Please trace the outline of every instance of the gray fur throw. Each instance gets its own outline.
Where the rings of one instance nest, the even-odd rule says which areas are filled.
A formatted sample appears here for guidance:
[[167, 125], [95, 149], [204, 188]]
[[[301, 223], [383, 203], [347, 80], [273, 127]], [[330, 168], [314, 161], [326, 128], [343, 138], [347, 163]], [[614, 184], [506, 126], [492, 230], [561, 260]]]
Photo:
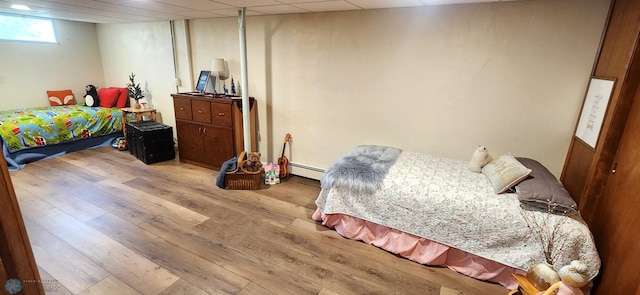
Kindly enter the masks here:
[[371, 145], [361, 145], [354, 148], [344, 156], [336, 160], [328, 169], [321, 179], [321, 189], [328, 189], [334, 187], [340, 187], [351, 191], [372, 194], [376, 192], [382, 185], [382, 183], [390, 168], [402, 152], [402, 150], [397, 148]]

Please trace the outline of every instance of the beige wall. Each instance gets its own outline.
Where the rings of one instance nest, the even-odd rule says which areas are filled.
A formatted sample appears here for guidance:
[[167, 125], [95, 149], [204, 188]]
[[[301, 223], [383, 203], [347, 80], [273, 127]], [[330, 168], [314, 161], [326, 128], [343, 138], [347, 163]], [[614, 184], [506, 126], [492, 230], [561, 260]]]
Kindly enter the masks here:
[[171, 39], [171, 30], [169, 22], [150, 22], [148, 23], [97, 25], [97, 33], [104, 70], [105, 82], [108, 86], [120, 86], [125, 87], [128, 82], [128, 78], [131, 73], [135, 73], [135, 82], [140, 84], [145, 96], [140, 102], [146, 102], [148, 107], [152, 107], [158, 110], [158, 119], [171, 125], [175, 126], [173, 105], [170, 94], [176, 92]]
[[[494, 156], [506, 153], [538, 159], [556, 174], [560, 174], [599, 42], [608, 7], [609, 1], [545, 1], [532, 1], [377, 10], [247, 17], [249, 94], [259, 100], [260, 149], [266, 162], [278, 158], [285, 133], [291, 133], [293, 138], [289, 157], [292, 162], [324, 169], [354, 145], [363, 144], [387, 145], [454, 158], [467, 159], [478, 144], [486, 145]], [[189, 21], [194, 72], [209, 68], [213, 57], [222, 57], [229, 60], [232, 75], [237, 79], [240, 74], [237, 19], [230, 18]]]
[[[285, 133], [292, 133], [289, 157], [292, 162], [324, 169], [354, 145], [365, 144], [390, 145], [410, 150], [467, 160], [477, 144], [487, 145], [494, 156], [509, 152], [538, 159], [559, 176], [577, 118], [607, 12], [609, 0], [537, 0], [499, 3], [247, 17], [249, 93], [259, 102], [259, 148], [265, 161], [273, 161], [279, 156]], [[0, 43], [0, 109], [48, 104], [44, 92], [48, 88], [70, 88], [81, 98], [86, 84], [114, 86], [124, 85], [132, 71], [148, 94], [149, 103], [160, 111], [162, 122], [175, 126], [170, 94], [176, 92], [169, 22], [97, 25], [58, 21], [61, 44], [41, 46], [16, 43]], [[233, 18], [197, 20], [177, 23], [178, 77], [183, 84], [179, 91], [189, 91], [193, 77], [201, 70], [210, 68], [212, 57], [229, 59], [231, 74], [238, 80], [240, 73], [237, 18]], [[318, 178], [318, 174], [294, 167], [294, 173]], [[38, 83], [30, 82], [35, 73]]]
[[86, 84], [102, 85], [104, 81], [103, 71], [96, 33], [95, 24], [57, 20], [54, 22], [59, 44], [36, 43], [30, 42], [14, 42], [0, 41], [0, 110], [28, 107], [48, 106], [49, 102], [46, 94], [46, 90], [54, 90], [71, 89], [78, 102], [83, 103]]

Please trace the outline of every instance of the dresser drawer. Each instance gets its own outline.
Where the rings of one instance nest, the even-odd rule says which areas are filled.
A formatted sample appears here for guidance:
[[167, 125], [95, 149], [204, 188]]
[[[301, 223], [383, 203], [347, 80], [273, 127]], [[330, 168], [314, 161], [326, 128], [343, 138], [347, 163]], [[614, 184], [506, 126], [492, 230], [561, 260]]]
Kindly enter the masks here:
[[211, 103], [211, 108], [213, 124], [228, 126], [232, 126], [232, 107], [230, 104], [218, 103]]
[[191, 120], [192, 120], [192, 116], [191, 101], [190, 99], [174, 98], [174, 102], [175, 116], [176, 119]]
[[211, 103], [207, 101], [192, 100], [191, 104], [192, 108], [192, 112], [193, 120], [197, 122], [206, 123], [212, 123], [211, 118], [211, 106], [210, 108]]

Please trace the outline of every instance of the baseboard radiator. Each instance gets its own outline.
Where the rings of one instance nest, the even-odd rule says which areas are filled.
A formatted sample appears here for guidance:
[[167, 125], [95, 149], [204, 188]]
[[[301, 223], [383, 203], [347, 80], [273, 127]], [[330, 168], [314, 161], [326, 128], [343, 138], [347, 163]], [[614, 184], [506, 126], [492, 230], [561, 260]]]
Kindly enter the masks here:
[[291, 162], [288, 164], [291, 166], [290, 170], [290, 174], [295, 175], [301, 176], [313, 179], [320, 180], [322, 176], [326, 171], [327, 170], [299, 163]]

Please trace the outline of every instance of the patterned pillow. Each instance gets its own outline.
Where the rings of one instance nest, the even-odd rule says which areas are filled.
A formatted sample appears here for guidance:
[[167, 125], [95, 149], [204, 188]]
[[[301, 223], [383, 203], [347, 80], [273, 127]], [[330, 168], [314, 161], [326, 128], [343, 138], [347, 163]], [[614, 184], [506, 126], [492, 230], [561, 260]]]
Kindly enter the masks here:
[[513, 156], [506, 154], [508, 155], [503, 155], [487, 164], [482, 168], [482, 172], [489, 180], [496, 194], [500, 194], [505, 192], [526, 178], [532, 171], [520, 163]]
[[66, 89], [68, 90], [56, 90], [52, 91], [52, 90], [47, 91], [47, 95], [51, 106], [71, 105], [75, 105], [75, 100], [73, 95], [72, 90]]

